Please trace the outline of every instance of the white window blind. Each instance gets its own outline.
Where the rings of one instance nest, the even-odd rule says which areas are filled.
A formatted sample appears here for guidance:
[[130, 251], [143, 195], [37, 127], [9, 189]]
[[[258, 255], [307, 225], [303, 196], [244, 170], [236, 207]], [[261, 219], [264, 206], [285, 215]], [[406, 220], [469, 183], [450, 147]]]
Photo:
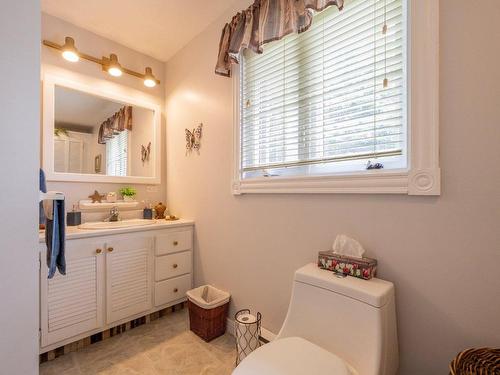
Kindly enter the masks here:
[[128, 130], [124, 130], [115, 135], [110, 139], [106, 143], [106, 161], [107, 175], [116, 176], [127, 176], [127, 169], [128, 157], [127, 159], [128, 151]]
[[383, 163], [385, 168], [406, 168], [406, 94], [405, 63], [406, 59], [405, 0], [347, 0], [342, 12], [331, 6], [315, 16], [310, 30], [299, 35], [293, 34], [267, 45], [261, 55], [245, 51], [241, 68], [240, 85], [240, 143], [241, 149], [240, 164], [242, 178], [276, 175], [302, 175], [331, 173], [348, 170], [363, 170], [368, 160]]

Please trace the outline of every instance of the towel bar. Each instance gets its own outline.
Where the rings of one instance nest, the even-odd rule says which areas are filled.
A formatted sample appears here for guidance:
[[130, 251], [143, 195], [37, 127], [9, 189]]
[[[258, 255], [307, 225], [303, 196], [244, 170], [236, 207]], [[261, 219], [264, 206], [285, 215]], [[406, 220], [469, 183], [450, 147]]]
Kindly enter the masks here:
[[50, 192], [44, 193], [40, 191], [39, 196], [39, 201], [48, 200], [64, 200], [65, 198], [64, 194], [59, 192]]

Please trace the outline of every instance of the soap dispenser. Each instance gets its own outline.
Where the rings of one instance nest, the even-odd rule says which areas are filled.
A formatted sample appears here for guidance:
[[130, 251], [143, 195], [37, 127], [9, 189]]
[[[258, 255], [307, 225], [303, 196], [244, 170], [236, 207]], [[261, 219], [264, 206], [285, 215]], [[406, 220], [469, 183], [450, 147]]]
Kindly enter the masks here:
[[147, 202], [145, 202], [144, 205], [145, 206], [143, 210], [143, 218], [146, 219], [152, 220], [153, 218], [153, 209], [151, 203]]
[[79, 211], [77, 211], [77, 205], [73, 205], [73, 207], [72, 211], [67, 213], [67, 226], [77, 226], [81, 224], [81, 212]]

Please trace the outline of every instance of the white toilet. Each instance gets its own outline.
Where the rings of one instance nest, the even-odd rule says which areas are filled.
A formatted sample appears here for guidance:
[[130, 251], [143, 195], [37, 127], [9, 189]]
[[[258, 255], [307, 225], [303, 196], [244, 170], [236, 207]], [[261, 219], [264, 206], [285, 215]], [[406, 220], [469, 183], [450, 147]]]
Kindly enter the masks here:
[[379, 279], [365, 280], [352, 277], [339, 278], [331, 272], [319, 269], [315, 264], [308, 264], [295, 272], [291, 301], [283, 327], [274, 341], [261, 347], [246, 357], [234, 371], [232, 375], [395, 375], [398, 367], [398, 351], [394, 291], [393, 283]]

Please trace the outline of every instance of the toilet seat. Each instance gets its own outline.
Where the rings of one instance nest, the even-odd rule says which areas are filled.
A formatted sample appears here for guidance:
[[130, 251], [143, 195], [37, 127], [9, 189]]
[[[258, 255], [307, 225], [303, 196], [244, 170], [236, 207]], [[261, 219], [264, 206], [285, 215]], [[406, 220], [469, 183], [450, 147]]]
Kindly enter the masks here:
[[290, 337], [279, 339], [263, 346], [252, 353], [240, 363], [240, 365], [233, 371], [233, 375], [303, 375], [307, 374], [322, 375], [351, 375], [346, 363], [341, 358], [310, 342], [300, 337]]

